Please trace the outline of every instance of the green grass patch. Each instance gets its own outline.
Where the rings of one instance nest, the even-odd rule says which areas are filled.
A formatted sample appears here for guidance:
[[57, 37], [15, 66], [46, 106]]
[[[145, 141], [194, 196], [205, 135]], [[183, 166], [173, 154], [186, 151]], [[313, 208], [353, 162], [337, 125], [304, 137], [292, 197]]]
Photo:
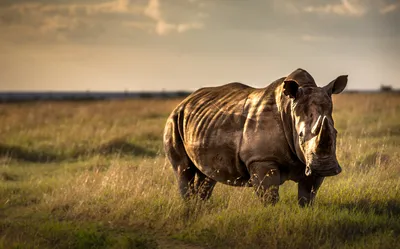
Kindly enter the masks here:
[[319, 192], [314, 207], [299, 208], [296, 201], [297, 185], [293, 182], [286, 182], [280, 188], [280, 201], [277, 205], [264, 207], [257, 198], [252, 188], [237, 188], [218, 184], [210, 200], [203, 203], [195, 200], [186, 204], [180, 199], [174, 174], [163, 155], [162, 144], [162, 134], [166, 119], [179, 100], [150, 100], [71, 102], [42, 102], [27, 104], [0, 104], [0, 234], [0, 248], [359, 248], [396, 248], [400, 232], [400, 125], [400, 99], [395, 95], [375, 95], [343, 94], [334, 97], [334, 120], [338, 130], [337, 155], [343, 171], [339, 176], [326, 178]]

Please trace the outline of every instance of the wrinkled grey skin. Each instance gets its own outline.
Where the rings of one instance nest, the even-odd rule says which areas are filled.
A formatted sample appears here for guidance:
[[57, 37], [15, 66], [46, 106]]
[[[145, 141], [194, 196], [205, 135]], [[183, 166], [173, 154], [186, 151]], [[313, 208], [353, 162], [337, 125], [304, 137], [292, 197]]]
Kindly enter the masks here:
[[325, 177], [339, 174], [341, 169], [336, 158], [336, 133], [332, 116], [332, 104], [331, 95], [342, 92], [347, 83], [347, 76], [340, 76], [324, 87], [318, 87], [310, 74], [302, 69], [298, 69], [288, 76], [277, 80], [265, 88], [257, 89], [238, 83], [231, 83], [223, 86], [203, 88], [196, 91], [179, 104], [169, 117], [164, 132], [164, 146], [166, 154], [176, 174], [181, 195], [186, 199], [196, 195], [203, 199], [209, 199], [216, 182], [237, 186], [253, 186], [263, 203], [276, 203], [279, 198], [279, 186], [287, 180], [292, 180], [298, 183], [298, 202], [302, 206], [312, 203], [317, 191]]

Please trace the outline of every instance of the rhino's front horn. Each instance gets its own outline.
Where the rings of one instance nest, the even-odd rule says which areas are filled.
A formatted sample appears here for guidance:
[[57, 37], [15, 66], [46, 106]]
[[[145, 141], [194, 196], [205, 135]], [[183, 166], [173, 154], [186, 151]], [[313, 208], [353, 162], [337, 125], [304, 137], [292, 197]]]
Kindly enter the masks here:
[[319, 132], [322, 122], [322, 117], [320, 114], [319, 116], [311, 131], [313, 135], [317, 135]]
[[329, 134], [328, 119], [324, 116], [321, 122], [321, 127], [319, 131], [319, 136], [320, 142], [322, 138], [323, 139], [329, 140], [330, 138]]

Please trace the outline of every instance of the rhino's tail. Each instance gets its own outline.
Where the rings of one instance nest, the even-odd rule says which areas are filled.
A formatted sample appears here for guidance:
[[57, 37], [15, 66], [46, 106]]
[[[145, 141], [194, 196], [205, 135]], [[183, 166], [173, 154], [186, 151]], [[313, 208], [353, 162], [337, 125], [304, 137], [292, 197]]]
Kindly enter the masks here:
[[165, 126], [163, 139], [165, 152], [168, 159], [172, 163], [183, 160], [183, 158], [188, 157], [186, 151], [184, 147], [183, 140], [179, 127], [179, 120], [181, 115], [179, 110], [174, 110], [169, 117], [167, 121]]
[[[186, 199], [197, 194], [199, 190], [199, 188], [203, 183], [206, 178], [204, 174], [198, 170], [187, 154], [183, 141], [183, 137], [179, 128], [180, 125], [182, 125], [180, 118], [182, 118], [180, 111], [174, 111], [170, 116], [167, 121], [164, 132], [164, 147], [165, 153], [168, 159], [171, 164], [177, 178], [179, 186], [179, 190], [182, 197]], [[197, 180], [195, 184], [196, 175], [197, 176]], [[206, 199], [210, 196], [207, 194]], [[212, 191], [212, 188], [209, 189]]]

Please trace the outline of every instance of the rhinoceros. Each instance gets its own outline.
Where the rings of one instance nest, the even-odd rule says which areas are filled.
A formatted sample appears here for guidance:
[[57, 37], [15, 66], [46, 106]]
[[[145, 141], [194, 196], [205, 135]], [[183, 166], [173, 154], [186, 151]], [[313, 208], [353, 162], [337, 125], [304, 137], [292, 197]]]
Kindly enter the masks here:
[[172, 166], [177, 179], [181, 196], [185, 199], [196, 197], [205, 200], [209, 198], [217, 182], [235, 186], [253, 186], [256, 193], [264, 204], [275, 204], [279, 199], [279, 186], [289, 179], [298, 183], [298, 202], [300, 206], [311, 205], [325, 177], [337, 175], [342, 171], [336, 156], [336, 138], [337, 134], [332, 116], [332, 94], [337, 94], [343, 91], [347, 84], [348, 76], [343, 74], [323, 87], [318, 87], [313, 78], [307, 71], [299, 68], [287, 76], [279, 79], [264, 88], [254, 88], [237, 82], [215, 87], [206, 87], [193, 92], [174, 109], [167, 120], [163, 136], [165, 153]]

